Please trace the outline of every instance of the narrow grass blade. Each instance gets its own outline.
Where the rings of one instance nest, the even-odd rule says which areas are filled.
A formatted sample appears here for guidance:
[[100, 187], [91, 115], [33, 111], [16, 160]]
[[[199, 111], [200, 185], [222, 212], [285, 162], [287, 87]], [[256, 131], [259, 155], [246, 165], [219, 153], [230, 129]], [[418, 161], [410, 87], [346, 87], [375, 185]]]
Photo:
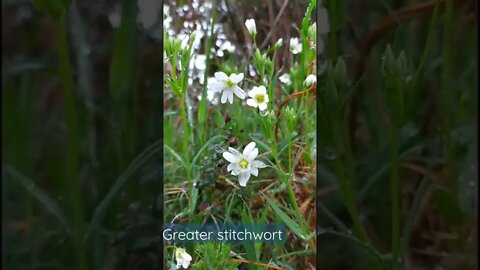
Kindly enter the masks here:
[[198, 160], [201, 156], [202, 153], [211, 145], [215, 142], [221, 139], [225, 139], [227, 138], [223, 135], [216, 135], [207, 141], [200, 149], [194, 157], [191, 164], [191, 169], [193, 170], [195, 165], [197, 164]]
[[187, 169], [187, 167], [184, 161], [180, 155], [174, 150], [168, 146], [166, 145], [164, 145], [164, 147], [172, 156], [176, 158], [185, 169]]
[[8, 165], [4, 167], [4, 172], [8, 174], [17, 180], [19, 184], [29, 192], [34, 198], [38, 200], [51, 215], [55, 217], [68, 233], [72, 233], [72, 230], [65, 217], [61, 209], [55, 201], [42, 189], [36, 185], [34, 181], [28, 178], [13, 168]]
[[302, 230], [299, 225], [284, 212], [279, 206], [279, 205], [269, 198], [267, 196], [266, 199], [268, 203], [272, 208], [278, 217], [285, 223], [287, 227], [301, 239], [306, 240], [307, 238], [302, 231]]
[[105, 216], [107, 210], [110, 205], [113, 201], [115, 197], [119, 194], [122, 188], [135, 172], [153, 158], [157, 154], [162, 151], [163, 147], [163, 140], [159, 140], [151, 145], [135, 158], [135, 159], [128, 167], [117, 179], [114, 184], [110, 189], [108, 193], [96, 208], [93, 215], [86, 233], [86, 241], [89, 241], [94, 231], [97, 227], [103, 220]]
[[137, 13], [136, 1], [130, 0], [122, 0], [122, 13], [120, 26], [116, 33], [115, 40], [109, 74], [109, 93], [112, 101], [111, 114], [116, 117], [116, 123], [120, 128], [121, 136], [114, 137], [117, 147], [119, 162], [122, 169], [128, 160], [133, 157], [134, 145], [134, 136], [133, 132], [135, 132], [133, 115], [135, 110], [135, 95], [134, 88], [136, 73], [138, 69], [134, 68], [136, 63], [136, 35], [137, 23], [136, 19]]
[[[405, 253], [409, 243], [413, 227], [415, 221], [418, 216], [420, 208], [420, 205], [424, 196], [429, 185], [429, 177], [427, 174], [421, 181], [421, 182], [415, 193], [413, 202], [412, 207], [409, 214], [407, 222], [404, 228], [404, 232], [403, 236], [401, 240], [399, 252], [399, 258], [402, 258]], [[397, 269], [400, 264], [396, 261]]]

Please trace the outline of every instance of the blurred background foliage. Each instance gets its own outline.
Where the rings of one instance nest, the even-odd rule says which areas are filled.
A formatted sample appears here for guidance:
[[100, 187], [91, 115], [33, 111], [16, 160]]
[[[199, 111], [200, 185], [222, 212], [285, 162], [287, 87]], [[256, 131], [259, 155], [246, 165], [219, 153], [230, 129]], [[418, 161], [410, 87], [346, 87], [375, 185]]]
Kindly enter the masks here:
[[[347, 84], [335, 83], [341, 96], [354, 93], [347, 106], [345, 117], [339, 120], [346, 122], [355, 163], [355, 181], [358, 212], [372, 245], [363, 246], [348, 238], [330, 234], [318, 238], [320, 264], [328, 269], [371, 269], [375, 253], [368, 246], [374, 246], [380, 258], [389, 265], [403, 265], [403, 269], [475, 269], [477, 185], [477, 100], [476, 17], [474, 1], [400, 1], [324, 1], [330, 17], [331, 30], [327, 46], [327, 59], [335, 64], [341, 58], [346, 62], [347, 73], [329, 69], [323, 77], [325, 89], [329, 89], [328, 79], [337, 76]], [[319, 159], [318, 201], [323, 218], [319, 216], [320, 228], [335, 228], [342, 232], [342, 224], [347, 224], [343, 231], [347, 237], [352, 221], [342, 203], [337, 189], [336, 174], [332, 174], [333, 159], [342, 158], [343, 150], [323, 144], [319, 137], [319, 155], [323, 152], [324, 160]], [[398, 262], [392, 262], [392, 244], [401, 255]], [[392, 210], [392, 202], [398, 199], [396, 210]], [[392, 231], [397, 229], [397, 239], [392, 238]], [[391, 223], [397, 215], [397, 227]]]

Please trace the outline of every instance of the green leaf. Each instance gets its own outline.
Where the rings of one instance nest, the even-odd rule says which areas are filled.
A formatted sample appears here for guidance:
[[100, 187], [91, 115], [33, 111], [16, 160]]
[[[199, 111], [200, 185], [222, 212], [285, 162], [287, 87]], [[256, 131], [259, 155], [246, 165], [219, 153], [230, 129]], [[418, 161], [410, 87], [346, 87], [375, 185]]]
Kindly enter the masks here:
[[281, 210], [279, 205], [268, 197], [266, 197], [266, 199], [268, 203], [272, 208], [276, 214], [286, 225], [292, 232], [300, 238], [301, 239], [306, 241], [307, 237], [303, 232], [299, 225], [292, 219], [282, 210]]

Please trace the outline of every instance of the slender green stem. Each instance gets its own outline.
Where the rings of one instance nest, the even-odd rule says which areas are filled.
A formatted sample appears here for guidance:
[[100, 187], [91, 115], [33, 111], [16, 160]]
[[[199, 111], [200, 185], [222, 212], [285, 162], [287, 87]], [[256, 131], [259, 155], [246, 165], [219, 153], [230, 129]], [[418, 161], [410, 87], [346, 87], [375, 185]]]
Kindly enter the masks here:
[[210, 69], [210, 59], [212, 43], [213, 38], [214, 34], [214, 27], [216, 23], [217, 17], [217, 12], [216, 8], [219, 1], [217, 0], [213, 6], [211, 11], [212, 17], [211, 27], [206, 43], [205, 55], [206, 55], [206, 64], [204, 76], [204, 81], [202, 91], [202, 98], [199, 105], [199, 114], [203, 114], [199, 116], [199, 124], [204, 126], [200, 130], [201, 134], [200, 135], [201, 144], [205, 143], [207, 139], [208, 124], [207, 119], [208, 114], [207, 105], [208, 104], [207, 97], [207, 90], [206, 90], [209, 71]]
[[351, 176], [347, 176], [344, 172], [344, 165], [340, 159], [341, 158], [335, 158], [334, 167], [335, 165], [336, 173], [341, 190], [341, 193], [348, 211], [353, 222], [354, 232], [357, 237], [364, 243], [370, 243], [369, 237], [360, 219], [356, 203], [354, 187], [352, 182], [353, 180]]
[[185, 97], [181, 95], [180, 100], [180, 109], [181, 115], [184, 131], [183, 138], [183, 151], [185, 162], [187, 174], [188, 187], [189, 201], [189, 215], [192, 219], [194, 210], [193, 208], [194, 204], [193, 199], [193, 184], [191, 174], [191, 166], [189, 150], [190, 126], [188, 121], [187, 112], [185, 104]]
[[69, 58], [67, 30], [66, 25], [66, 17], [64, 13], [57, 22], [58, 44], [58, 49], [60, 65], [60, 73], [62, 82], [64, 89], [64, 98], [68, 131], [67, 149], [68, 153], [66, 164], [66, 171], [65, 186], [67, 194], [70, 194], [72, 201], [72, 207], [75, 227], [74, 242], [76, 253], [78, 269], [87, 269], [87, 265], [86, 252], [83, 239], [84, 233], [84, 223], [82, 210], [81, 189], [79, 175], [79, 143], [77, 121], [77, 112], [75, 107], [73, 79]]
[[338, 149], [344, 149], [345, 155], [345, 159], [343, 162], [340, 156], [335, 159], [335, 167], [337, 176], [340, 177], [339, 182], [342, 186], [342, 192], [345, 202], [353, 223], [355, 233], [359, 239], [365, 243], [369, 243], [371, 242], [359, 215], [357, 205], [355, 179], [355, 168], [354, 157], [348, 130], [348, 123], [344, 117], [343, 122], [336, 127], [339, 131], [340, 141], [337, 142], [338, 146]]
[[[301, 211], [298, 205], [293, 187], [292, 179], [294, 174], [292, 169], [289, 167], [288, 174], [283, 171], [281, 163], [278, 154], [277, 146], [276, 137], [274, 132], [269, 132], [270, 136], [270, 140], [271, 142], [270, 147], [277, 167], [281, 175], [282, 179], [286, 185], [290, 203], [294, 210], [295, 217], [298, 223], [302, 225], [303, 229], [307, 225], [305, 220], [301, 214]], [[291, 148], [289, 151], [289, 155], [290, 157]]]
[[292, 130], [290, 130], [290, 137], [288, 141], [288, 160], [289, 176], [292, 177], [294, 172], [294, 170], [292, 162], [292, 136]]

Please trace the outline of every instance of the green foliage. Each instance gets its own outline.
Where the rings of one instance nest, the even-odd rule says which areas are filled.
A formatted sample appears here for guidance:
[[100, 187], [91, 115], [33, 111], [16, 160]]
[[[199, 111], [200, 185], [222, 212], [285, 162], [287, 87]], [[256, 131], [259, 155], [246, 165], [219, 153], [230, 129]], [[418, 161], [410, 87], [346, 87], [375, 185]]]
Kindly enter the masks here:
[[200, 270], [223, 269], [226, 270], [236, 270], [240, 263], [230, 259], [230, 253], [231, 249], [230, 245], [217, 243], [209, 243], [211, 242], [197, 245], [196, 251], [199, 257], [199, 261], [192, 265], [193, 269]]

